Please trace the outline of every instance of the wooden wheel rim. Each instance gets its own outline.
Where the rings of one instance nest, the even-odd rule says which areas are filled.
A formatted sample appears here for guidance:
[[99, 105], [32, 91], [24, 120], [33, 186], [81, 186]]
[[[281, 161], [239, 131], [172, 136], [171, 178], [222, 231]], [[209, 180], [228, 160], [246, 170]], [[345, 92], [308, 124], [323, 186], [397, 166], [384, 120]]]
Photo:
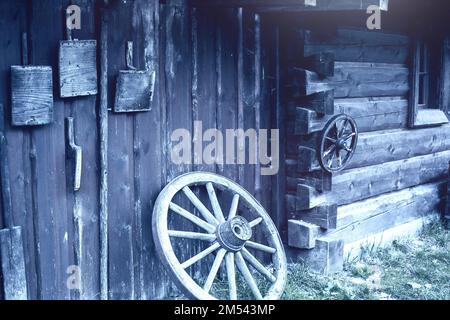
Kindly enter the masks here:
[[[345, 169], [353, 157], [358, 141], [358, 129], [355, 120], [347, 114], [341, 114], [335, 116], [328, 121], [322, 132], [319, 148], [319, 161], [322, 168], [329, 173], [339, 172]], [[334, 158], [339, 162], [334, 167]], [[342, 159], [341, 155], [342, 151], [346, 154]], [[338, 125], [339, 122], [343, 123], [340, 129]], [[327, 154], [330, 150], [334, 150], [332, 152]], [[333, 130], [337, 130], [334, 134]], [[331, 156], [331, 163], [330, 160], [330, 154]]]
[[287, 272], [287, 264], [284, 250], [281, 239], [277, 230], [269, 215], [253, 196], [240, 186], [234, 182], [224, 177], [215, 174], [204, 172], [195, 172], [182, 175], [178, 177], [171, 182], [162, 190], [157, 199], [153, 210], [152, 225], [153, 237], [158, 254], [162, 262], [167, 268], [167, 269], [178, 288], [189, 298], [203, 300], [214, 300], [218, 299], [207, 292], [194, 281], [182, 266], [173, 249], [169, 234], [168, 225], [168, 219], [169, 207], [172, 200], [177, 193], [187, 186], [204, 185], [211, 182], [214, 185], [230, 191], [236, 194], [257, 212], [265, 227], [268, 238], [269, 245], [277, 251], [272, 254], [273, 269], [276, 271], [272, 274], [276, 279], [263, 299], [268, 300], [275, 300], [280, 298], [284, 290]]

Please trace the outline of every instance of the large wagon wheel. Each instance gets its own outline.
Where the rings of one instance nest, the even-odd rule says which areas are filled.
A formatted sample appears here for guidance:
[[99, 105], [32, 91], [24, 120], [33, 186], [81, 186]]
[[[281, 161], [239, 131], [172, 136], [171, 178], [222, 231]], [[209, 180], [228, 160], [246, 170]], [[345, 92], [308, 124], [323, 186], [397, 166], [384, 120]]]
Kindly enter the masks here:
[[[280, 298], [285, 286], [287, 270], [286, 258], [280, 237], [276, 228], [268, 214], [255, 198], [239, 185], [224, 177], [214, 174], [203, 172], [196, 172], [183, 175], [175, 179], [164, 188], [156, 200], [153, 212], [153, 235], [157, 251], [162, 261], [179, 289], [190, 298], [205, 300], [217, 300], [210, 291], [222, 265], [225, 265], [229, 299], [234, 300], [238, 299], [236, 275], [236, 267], [240, 272], [255, 298], [273, 300]], [[207, 248], [185, 261], [179, 261], [172, 245], [171, 238], [179, 238], [192, 240], [199, 240], [207, 243]], [[187, 269], [211, 254], [216, 254], [208, 275], [204, 283], [199, 284], [188, 274]], [[191, 232], [180, 230], [169, 230], [168, 223], [169, 212], [188, 220], [204, 232]], [[174, 196], [179, 192], [185, 196], [200, 214], [201, 218], [178, 205], [173, 202]], [[222, 192], [229, 192], [233, 196], [227, 216], [223, 212], [217, 196], [216, 189]], [[271, 284], [264, 296], [250, 270], [249, 265]], [[194, 186], [202, 188], [206, 187], [212, 212], [207, 207], [192, 190]], [[272, 268], [266, 268], [250, 251], [265, 253], [271, 257]], [[256, 229], [261, 230], [267, 240], [267, 244], [263, 244], [252, 239], [252, 235]], [[244, 208], [253, 215], [253, 219], [245, 219], [242, 215]]]
[[322, 168], [326, 171], [332, 173], [344, 170], [352, 158], [356, 148], [358, 140], [358, 129], [356, 123], [352, 117], [344, 114], [334, 116], [330, 119], [323, 129], [319, 143], [319, 161]]

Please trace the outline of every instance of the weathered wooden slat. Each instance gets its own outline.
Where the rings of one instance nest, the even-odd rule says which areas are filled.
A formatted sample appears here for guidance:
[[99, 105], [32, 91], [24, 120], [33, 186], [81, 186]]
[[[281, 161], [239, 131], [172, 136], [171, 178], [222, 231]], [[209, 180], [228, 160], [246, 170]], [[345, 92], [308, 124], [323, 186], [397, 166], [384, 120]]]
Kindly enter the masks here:
[[[36, 256], [33, 218], [30, 165], [29, 156], [29, 152], [30, 134], [28, 130], [11, 130], [9, 120], [5, 124], [5, 134], [9, 142], [8, 149], [8, 158], [10, 166], [11, 193], [12, 199], [14, 220], [17, 225], [22, 227], [22, 235], [24, 242], [24, 248], [28, 291], [30, 299], [37, 299], [38, 295], [38, 282], [36, 268]], [[20, 31], [26, 30], [27, 22], [27, 1], [23, 0], [16, 1], [4, 1], [0, 2], [0, 12], [2, 12], [2, 19], [0, 19], [0, 30], [2, 30], [2, 35], [0, 38], [0, 48], [9, 48], [2, 53], [2, 59], [0, 59], [0, 104], [3, 104], [6, 112], [5, 117], [9, 119], [11, 115], [10, 94], [10, 65], [21, 65], [21, 42]], [[2, 299], [3, 292], [0, 288], [0, 299]]]
[[287, 84], [287, 88], [293, 99], [323, 91], [334, 89], [334, 94], [335, 98], [367, 97], [376, 96], [405, 96], [409, 90], [409, 71], [406, 65], [398, 64], [362, 63], [351, 62], [336, 62], [335, 67], [334, 76], [324, 79], [320, 79], [317, 74], [300, 68], [292, 68], [290, 71], [290, 79]]
[[[335, 99], [334, 104], [335, 113], [343, 113], [352, 116], [355, 120], [358, 126], [359, 132], [365, 132], [392, 129], [403, 128], [407, 126], [408, 101], [399, 97], [384, 97], [382, 98], [363, 98], [341, 99]], [[311, 110], [299, 107], [295, 109], [295, 123], [288, 123], [289, 131], [299, 135], [306, 135], [315, 132], [321, 131], [330, 118], [330, 116], [322, 116]], [[293, 110], [293, 107], [289, 106], [289, 110]]]
[[159, 1], [134, 0], [132, 23], [134, 31], [133, 36], [137, 54], [135, 58], [136, 66], [140, 69], [147, 69], [151, 72], [156, 71], [155, 91], [153, 95], [153, 100], [148, 104], [151, 108], [150, 112], [136, 114], [134, 122], [134, 177], [135, 193], [134, 206], [136, 225], [136, 229], [134, 261], [136, 261], [135, 275], [136, 298], [145, 300], [153, 298], [163, 298], [167, 290], [167, 283], [168, 279], [157, 257], [153, 241], [150, 221], [154, 202], [163, 186], [163, 178], [165, 174], [165, 166], [162, 166], [165, 156], [162, 112], [160, 102], [159, 57], [159, 16], [160, 12]]
[[[74, 262], [70, 260], [71, 247], [68, 242], [70, 227], [67, 215], [66, 180], [65, 171], [66, 167], [65, 154], [60, 150], [65, 150], [64, 131], [64, 105], [61, 100], [54, 101], [54, 123], [50, 126], [33, 129], [31, 143], [31, 164], [34, 213], [34, 221], [36, 233], [36, 244], [40, 290], [39, 299], [68, 299], [70, 295], [67, 285], [67, 268]], [[59, 40], [63, 37], [60, 19], [54, 19], [60, 16], [63, 11], [63, 0], [45, 0], [43, 1], [32, 1], [31, 8], [33, 18], [31, 28], [31, 64], [40, 65], [54, 65], [58, 58], [57, 48]]]
[[431, 183], [439, 180], [446, 176], [450, 151], [445, 151], [438, 153], [416, 157], [405, 160], [394, 161], [374, 166], [353, 169], [334, 175], [332, 183], [332, 192], [319, 194], [315, 189], [302, 185], [298, 185], [297, 192], [297, 201], [296, 209], [301, 210], [310, 209], [321, 204], [346, 204], [393, 191], [397, 191], [420, 184]]
[[288, 195], [286, 201], [290, 202], [290, 210], [288, 213], [290, 219], [301, 220], [318, 226], [326, 230], [332, 229], [336, 229], [337, 225], [337, 205], [325, 205], [313, 208], [314, 209], [300, 211], [296, 211], [295, 206], [295, 198]]
[[[348, 165], [348, 169], [375, 165], [388, 162], [445, 151], [450, 148], [450, 126], [446, 125], [433, 128], [427, 128], [419, 130], [388, 130], [364, 133], [359, 135], [358, 145], [351, 161]], [[310, 172], [320, 168], [315, 149], [300, 146], [298, 149], [298, 159], [290, 159], [287, 171], [291, 177], [298, 177], [302, 176], [299, 172]]]
[[[73, 193], [73, 188], [67, 188], [68, 212], [72, 214], [73, 228], [73, 236], [69, 237], [69, 241], [73, 241], [74, 250], [74, 264], [80, 268], [80, 290], [71, 290], [71, 299], [100, 299], [99, 266], [99, 223], [99, 194], [98, 190], [99, 180], [98, 143], [99, 139], [97, 127], [98, 122], [96, 110], [96, 97], [91, 96], [65, 101], [66, 116], [74, 117], [75, 142], [83, 148], [82, 183], [79, 191]], [[77, 36], [88, 39], [96, 36], [95, 23], [95, 0], [86, 0], [79, 3], [83, 14], [83, 28], [77, 32]], [[73, 174], [74, 170], [72, 161], [67, 161], [66, 171], [69, 178], [68, 182], [73, 181]]]
[[335, 58], [333, 52], [323, 51], [309, 55], [307, 55], [302, 65], [306, 69], [313, 72], [317, 73], [321, 77], [330, 77], [334, 76], [335, 66]]
[[[130, 116], [109, 113], [108, 130], [108, 213], [108, 239], [114, 239], [114, 244], [109, 241], [108, 256], [109, 266], [108, 275], [109, 299], [134, 299], [136, 294], [134, 284], [135, 277], [134, 258], [134, 243], [133, 239], [134, 223], [134, 156], [133, 143], [134, 119]], [[109, 32], [108, 55], [109, 75], [110, 79], [109, 83], [111, 92], [109, 96], [111, 105], [114, 97], [114, 75], [125, 68], [125, 62], [122, 55], [118, 55], [117, 52], [125, 52], [126, 41], [122, 39], [130, 39], [132, 32], [131, 19], [133, 2], [114, 2], [108, 6]], [[117, 201], [118, 197], [122, 200]]]
[[[335, 33], [327, 33], [318, 31], [300, 30], [298, 32], [300, 46], [297, 56], [307, 56], [324, 52], [328, 52], [333, 53], [336, 61], [383, 63], [396, 63], [403, 64], [407, 63], [409, 58], [411, 41], [407, 36], [374, 31], [351, 29], [337, 29]], [[295, 50], [296, 46], [291, 47]]]
[[416, 219], [423, 216], [439, 212], [439, 207], [445, 197], [446, 190], [444, 181], [438, 183], [428, 184], [417, 186], [399, 191], [385, 194], [372, 198], [339, 207], [337, 211], [337, 221], [336, 230], [328, 232], [328, 234], [341, 238], [346, 242], [352, 242], [375, 233], [379, 232]]

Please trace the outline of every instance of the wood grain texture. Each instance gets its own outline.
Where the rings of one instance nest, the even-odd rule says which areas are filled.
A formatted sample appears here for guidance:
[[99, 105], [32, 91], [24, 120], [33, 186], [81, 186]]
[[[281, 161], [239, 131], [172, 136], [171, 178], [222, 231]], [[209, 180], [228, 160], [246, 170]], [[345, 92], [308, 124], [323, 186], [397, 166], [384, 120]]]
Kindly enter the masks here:
[[407, 188], [417, 185], [435, 182], [446, 176], [450, 151], [443, 152], [416, 157], [405, 160], [395, 161], [373, 166], [348, 170], [334, 176], [332, 182], [332, 191], [327, 193], [320, 194], [316, 191], [300, 184], [297, 189], [297, 210], [301, 210], [314, 208], [322, 203], [342, 205], [361, 200], [382, 194]]
[[298, 30], [296, 34], [299, 40], [299, 44], [292, 46], [292, 50], [296, 50], [297, 57], [305, 57], [323, 52], [329, 52], [333, 54], [336, 61], [382, 63], [392, 63], [407, 64], [410, 52], [411, 40], [406, 36], [398, 34], [392, 34], [376, 31], [371, 31], [359, 29], [345, 29], [339, 28], [333, 33], [320, 31]]
[[59, 58], [59, 72], [60, 96], [64, 98], [71, 97], [93, 95], [97, 95], [97, 44], [96, 40], [73, 40], [69, 41], [60, 41]]
[[[390, 129], [404, 128], [407, 126], [408, 100], [398, 97], [382, 97], [378, 98], [364, 98], [334, 99], [334, 109], [336, 113], [343, 113], [352, 116], [355, 120], [358, 126], [359, 132], [366, 132]], [[297, 103], [292, 103], [287, 107], [291, 115], [295, 108], [295, 122], [288, 122], [288, 128], [289, 132], [299, 135], [306, 135], [323, 130], [325, 125], [332, 116], [323, 116], [312, 110], [305, 108], [296, 108]]]
[[365, 238], [369, 236], [432, 214], [439, 213], [445, 196], [445, 183], [441, 183], [428, 184], [422, 185], [383, 195], [362, 201], [339, 207], [337, 221], [337, 229], [327, 233], [331, 238], [343, 240], [346, 244]]
[[320, 79], [317, 74], [303, 69], [294, 67], [290, 71], [290, 79], [287, 88], [294, 99], [319, 92], [334, 89], [334, 94], [335, 98], [367, 97], [376, 96], [404, 96], [408, 94], [409, 90], [409, 71], [406, 65], [398, 64], [362, 63], [353, 62], [336, 62], [335, 67], [334, 76], [324, 79]]
[[12, 124], [16, 126], [39, 125], [50, 124], [53, 120], [53, 89], [52, 68], [44, 66], [11, 66], [12, 110]]

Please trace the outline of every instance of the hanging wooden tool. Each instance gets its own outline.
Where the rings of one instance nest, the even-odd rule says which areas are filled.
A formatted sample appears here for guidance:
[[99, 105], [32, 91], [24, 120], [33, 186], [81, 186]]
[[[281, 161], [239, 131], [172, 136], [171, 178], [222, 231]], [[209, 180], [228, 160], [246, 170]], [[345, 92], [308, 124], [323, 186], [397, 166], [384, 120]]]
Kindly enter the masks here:
[[114, 109], [115, 112], [137, 112], [150, 110], [150, 103], [153, 97], [155, 78], [156, 73], [145, 70], [137, 70], [133, 65], [133, 42], [129, 41], [127, 44], [126, 60], [127, 70], [121, 70], [118, 77], [116, 89], [116, 93]]
[[11, 82], [12, 118], [12, 124], [15, 126], [29, 126], [50, 124], [53, 120], [53, 91], [52, 68], [49, 66], [32, 66], [28, 65], [28, 44], [27, 33], [22, 34], [22, 66], [11, 66]]
[[59, 66], [60, 96], [63, 98], [70, 97], [96, 95], [97, 93], [97, 45], [96, 40], [82, 40], [72, 39], [72, 34], [71, 30], [67, 28], [67, 41], [60, 41], [59, 56]]
[[4, 132], [4, 109], [2, 104], [0, 104], [0, 168], [2, 196], [4, 229], [0, 230], [0, 257], [3, 282], [4, 295], [6, 300], [27, 300], [27, 287], [25, 265], [24, 253], [21, 227], [14, 227], [12, 208], [11, 190], [9, 176], [10, 171], [8, 162], [7, 141]]
[[82, 148], [75, 143], [74, 124], [74, 120], [71, 116], [66, 119], [66, 132], [67, 150], [67, 154], [69, 159], [73, 159], [74, 163], [74, 174], [73, 181], [74, 191], [79, 191], [81, 186], [82, 162]]

